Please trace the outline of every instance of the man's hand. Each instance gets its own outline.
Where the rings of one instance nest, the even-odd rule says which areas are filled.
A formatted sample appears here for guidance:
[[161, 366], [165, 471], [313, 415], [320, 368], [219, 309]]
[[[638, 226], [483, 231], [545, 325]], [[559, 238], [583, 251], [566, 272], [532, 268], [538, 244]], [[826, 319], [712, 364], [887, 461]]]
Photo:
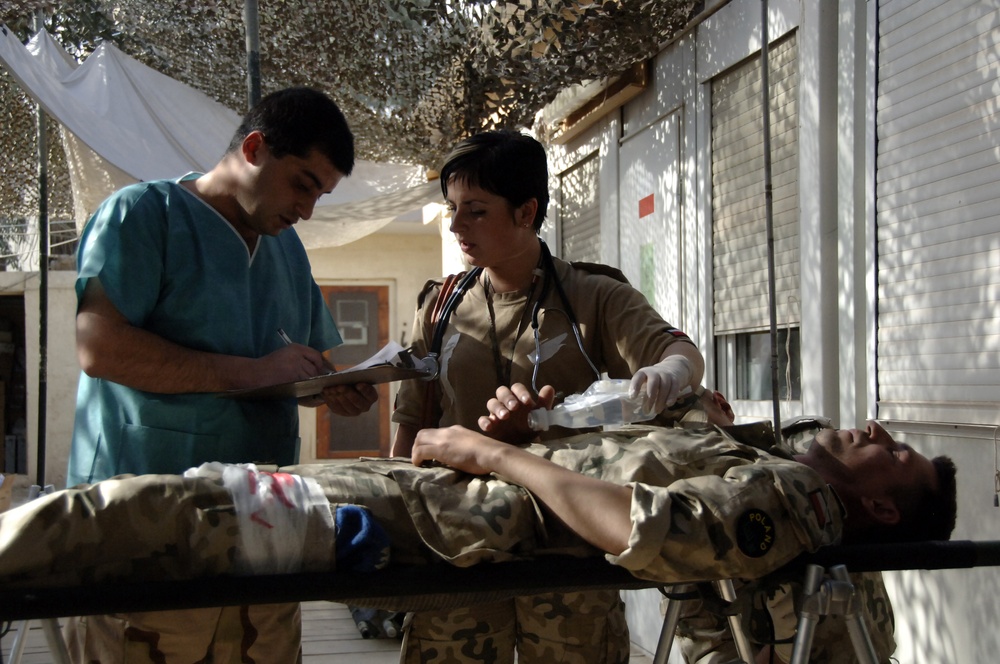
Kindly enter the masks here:
[[321, 352], [305, 345], [292, 343], [256, 360], [253, 381], [259, 383], [250, 387], [258, 387], [304, 380], [329, 372]]
[[496, 390], [496, 396], [487, 403], [488, 415], [479, 418], [478, 422], [480, 429], [490, 437], [507, 443], [518, 444], [530, 440], [537, 434], [528, 427], [528, 416], [531, 411], [540, 408], [551, 408], [555, 395], [554, 387], [547, 385], [542, 387], [536, 399], [528, 387], [519, 382], [509, 387], [502, 386]]
[[[281, 348], [258, 360], [260, 375], [266, 379], [266, 384], [284, 383], [304, 380], [329, 373], [333, 369], [326, 361], [321, 352], [307, 346], [294, 343]], [[378, 393], [373, 385], [362, 383], [351, 385], [337, 385], [325, 387], [319, 395], [299, 400], [300, 406], [315, 407], [325, 403], [333, 414], [344, 416], [356, 416], [368, 411], [378, 398]]]
[[507, 446], [503, 443], [457, 425], [443, 428], [422, 429], [417, 433], [411, 455], [412, 463], [419, 466], [428, 461], [435, 461], [456, 469], [478, 475], [488, 474], [495, 468], [498, 461], [499, 449]]
[[360, 383], [352, 385], [335, 385], [324, 388], [321, 394], [323, 400], [327, 405], [332, 413], [343, 416], [356, 416], [368, 411], [378, 399], [378, 392], [373, 385], [365, 383]]

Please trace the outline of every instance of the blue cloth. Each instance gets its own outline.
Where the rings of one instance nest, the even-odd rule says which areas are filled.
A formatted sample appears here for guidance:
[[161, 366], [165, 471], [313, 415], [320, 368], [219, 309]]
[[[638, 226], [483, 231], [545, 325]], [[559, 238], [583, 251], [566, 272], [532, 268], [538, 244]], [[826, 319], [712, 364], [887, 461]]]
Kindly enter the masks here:
[[[314, 282], [306, 253], [295, 231], [290, 229], [275, 237], [261, 236], [252, 255], [233, 227], [212, 208], [175, 181], [158, 181], [129, 186], [106, 200], [90, 220], [81, 237], [76, 288], [79, 300], [89, 278], [98, 277], [110, 301], [132, 324], [185, 347], [208, 352], [258, 358], [282, 346], [277, 330], [281, 328], [295, 341], [323, 351], [342, 342], [318, 286]], [[298, 409], [294, 399], [250, 402], [219, 398], [212, 394], [160, 394], [145, 392], [81, 374], [67, 484], [98, 481], [120, 473], [178, 473], [207, 461], [292, 464], [298, 461]]]
[[356, 505], [342, 505], [337, 507], [335, 516], [336, 534], [335, 542], [337, 571], [368, 572], [383, 568], [389, 563], [390, 547], [390, 538], [384, 529], [375, 519], [367, 508]]

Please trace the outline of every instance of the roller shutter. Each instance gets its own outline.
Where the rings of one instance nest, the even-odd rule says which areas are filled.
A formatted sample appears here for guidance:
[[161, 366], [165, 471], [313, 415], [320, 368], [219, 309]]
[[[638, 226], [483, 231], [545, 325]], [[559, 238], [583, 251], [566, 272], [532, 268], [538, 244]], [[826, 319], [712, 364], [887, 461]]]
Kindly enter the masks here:
[[[769, 328], [766, 229], [765, 212], [760, 57], [755, 55], [717, 77], [712, 83], [712, 186], [714, 323], [716, 335], [761, 331]], [[799, 293], [798, 118], [798, 82], [796, 37], [793, 33], [772, 44], [769, 53], [769, 73], [771, 120], [772, 198], [776, 283], [777, 321], [779, 326], [797, 326], [800, 319]]]
[[967, 0], [932, 1], [884, 0], [879, 2], [878, 47], [876, 211], [878, 264], [878, 325], [877, 330], [878, 416], [883, 419], [989, 425], [1000, 424], [1000, 150], [1000, 11], [996, 3]]
[[600, 262], [600, 227], [598, 165], [597, 155], [595, 154], [575, 165], [560, 176], [561, 213], [560, 220], [560, 257], [568, 261]]

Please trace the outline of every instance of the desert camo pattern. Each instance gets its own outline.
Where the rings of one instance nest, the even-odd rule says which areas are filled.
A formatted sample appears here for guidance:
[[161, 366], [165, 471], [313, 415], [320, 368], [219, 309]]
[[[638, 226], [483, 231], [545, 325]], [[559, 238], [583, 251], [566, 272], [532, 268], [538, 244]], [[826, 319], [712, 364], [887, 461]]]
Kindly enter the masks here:
[[[640, 577], [668, 582], [762, 576], [802, 552], [837, 540], [843, 523], [833, 495], [815, 472], [797, 462], [780, 459], [739, 443], [719, 431], [632, 427], [615, 433], [591, 433], [528, 447], [531, 451], [584, 474], [634, 486], [630, 547], [620, 556], [607, 556]], [[194, 578], [232, 572], [237, 559], [238, 525], [230, 497], [217, 479], [151, 475], [119, 478], [52, 493], [0, 516], [0, 578], [9, 583], [26, 582], [51, 585], [98, 582], [118, 578], [137, 580]], [[419, 468], [401, 460], [373, 460], [336, 464], [299, 465], [281, 470], [317, 480], [332, 505], [350, 503], [366, 505], [391, 535], [393, 562], [446, 561], [459, 566], [522, 558], [554, 551], [589, 554], [595, 550], [542, 518], [531, 494], [494, 476], [474, 477], [444, 468]], [[303, 556], [303, 571], [333, 570], [335, 554], [327, 523], [309, 522], [309, 541], [323, 543]]]
[[132, 612], [125, 614], [87, 616], [68, 619], [64, 626], [63, 633], [71, 663], [83, 664], [166, 664], [199, 662], [215, 664], [295, 664], [302, 661], [300, 608], [298, 603], [219, 607], [160, 612]]
[[[175, 475], [128, 475], [45, 495], [0, 516], [0, 575], [7, 584], [29, 582], [34, 585], [82, 585], [117, 579], [142, 581], [186, 579], [240, 572], [239, 525], [231, 495], [226, 489], [219, 474], [188, 478]], [[306, 538], [320, 544], [303, 552], [302, 571], [332, 570], [335, 558], [334, 537], [327, 520], [317, 517], [306, 524]]]
[[[711, 428], [695, 430], [634, 427], [613, 433], [592, 433], [530, 446], [531, 451], [584, 474], [633, 486], [633, 529], [627, 551], [608, 558], [639, 576], [668, 582], [764, 575], [802, 552], [836, 540], [842, 524], [835, 500], [817, 474], [803, 465], [766, 454]], [[231, 497], [219, 478], [208, 474], [199, 478], [164, 475], [124, 477], [50, 494], [0, 516], [0, 577], [6, 583], [64, 584], [93, 583], [121, 578], [159, 580], [193, 578], [239, 571], [241, 533]], [[316, 481], [331, 504], [365, 504], [391, 535], [393, 561], [410, 563], [444, 561], [461, 566], [535, 556], [549, 552], [595, 554], [596, 550], [543, 518], [530, 493], [495, 476], [473, 477], [443, 467], [417, 468], [403, 460], [371, 460], [346, 463], [301, 465], [280, 470]], [[548, 662], [551, 651], [578, 652], [581, 662], [603, 648], [607, 662], [627, 661], [628, 638], [616, 592], [601, 598], [592, 592], [549, 599], [547, 629], [519, 644], [522, 662]], [[432, 614], [422, 640], [441, 634], [445, 645], [417, 645], [425, 661], [463, 661], [460, 652], [514, 652], [499, 644], [516, 638], [516, 630], [501, 634], [477, 634], [484, 621], [470, 614], [468, 624], [434, 623]], [[306, 541], [319, 543], [303, 555], [303, 571], [334, 570], [335, 553], [328, 519], [308, 520]], [[588, 629], [565, 633], [556, 617], [569, 613], [594, 616]]]
[[[402, 664], [448, 664], [473, 661], [488, 664], [513, 664], [516, 646], [518, 664], [538, 664], [556, 662], [571, 664], [628, 664], [630, 645], [623, 607], [617, 590], [546, 594], [517, 598], [512, 602], [481, 604], [456, 610], [424, 611], [408, 614], [401, 659]], [[572, 622], [562, 619], [573, 616]]]

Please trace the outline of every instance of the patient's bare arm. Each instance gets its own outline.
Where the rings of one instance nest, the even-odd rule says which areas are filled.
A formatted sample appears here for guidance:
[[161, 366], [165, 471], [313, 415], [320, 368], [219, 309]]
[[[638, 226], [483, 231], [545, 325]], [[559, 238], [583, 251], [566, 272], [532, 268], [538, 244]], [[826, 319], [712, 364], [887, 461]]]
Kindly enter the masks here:
[[632, 526], [630, 515], [632, 489], [589, 477], [562, 467], [520, 448], [503, 443], [459, 426], [454, 426], [442, 429], [424, 429], [417, 434], [412, 453], [412, 462], [418, 465], [431, 459], [473, 474], [496, 473], [509, 482], [525, 487], [558, 518], [589, 543], [609, 553], [619, 555], [627, 548]]

